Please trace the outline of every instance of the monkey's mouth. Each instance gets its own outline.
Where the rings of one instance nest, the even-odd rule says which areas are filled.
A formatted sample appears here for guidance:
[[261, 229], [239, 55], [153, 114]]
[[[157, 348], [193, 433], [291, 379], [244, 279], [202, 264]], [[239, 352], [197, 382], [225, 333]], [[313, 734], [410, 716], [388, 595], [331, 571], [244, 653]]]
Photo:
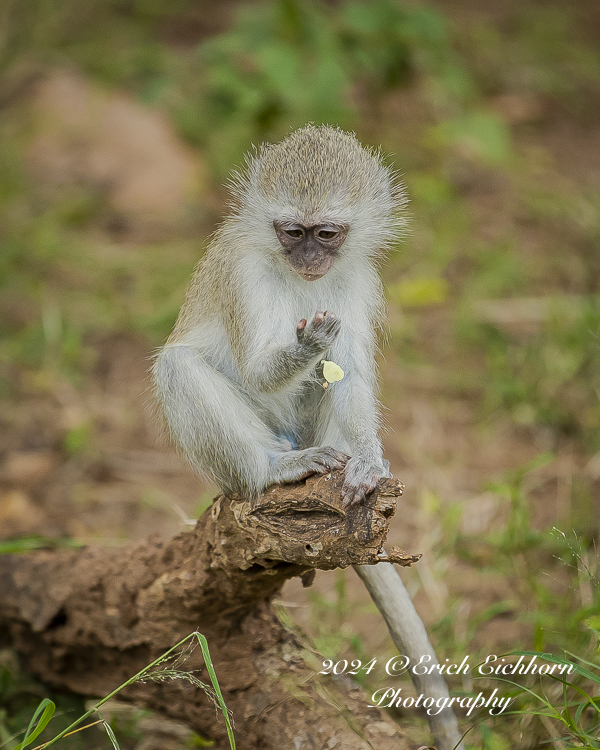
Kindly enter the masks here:
[[309, 281], [315, 281], [321, 278], [325, 275], [324, 273], [318, 274], [313, 274], [305, 272], [298, 271], [298, 273], [304, 280]]
[[335, 259], [335, 255], [331, 253], [327, 254], [322, 254], [317, 257], [303, 257], [301, 253], [296, 254], [292, 253], [289, 258], [289, 262], [292, 268], [306, 281], [313, 282], [325, 276], [331, 269], [334, 264]]

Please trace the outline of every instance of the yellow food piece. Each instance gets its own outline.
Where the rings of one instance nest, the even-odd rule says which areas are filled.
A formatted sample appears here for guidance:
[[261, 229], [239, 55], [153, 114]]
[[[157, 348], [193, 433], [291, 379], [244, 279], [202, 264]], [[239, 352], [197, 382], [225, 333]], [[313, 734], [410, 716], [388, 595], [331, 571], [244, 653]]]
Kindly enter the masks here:
[[344, 376], [344, 372], [342, 368], [338, 365], [332, 361], [322, 360], [321, 363], [323, 366], [323, 375], [325, 379], [328, 383], [331, 383], [342, 380]]

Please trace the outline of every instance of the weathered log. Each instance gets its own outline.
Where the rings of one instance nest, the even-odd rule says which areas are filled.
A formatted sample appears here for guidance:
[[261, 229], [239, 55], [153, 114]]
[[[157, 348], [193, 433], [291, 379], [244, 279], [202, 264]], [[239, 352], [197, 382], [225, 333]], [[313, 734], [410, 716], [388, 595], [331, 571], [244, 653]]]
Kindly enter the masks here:
[[[117, 550], [97, 547], [66, 551], [43, 551], [28, 555], [0, 557], [0, 629], [25, 660], [25, 666], [47, 684], [87, 696], [106, 695], [196, 628], [206, 635], [225, 700], [233, 714], [239, 747], [281, 750], [285, 748], [405, 748], [398, 727], [378, 710], [368, 708], [365, 694], [348, 680], [317, 675], [308, 663], [298, 639], [282, 626], [270, 601], [287, 579], [300, 574], [307, 583], [314, 570], [377, 563], [402, 484], [394, 479], [382, 479], [366, 505], [342, 510], [340, 494], [342, 475], [314, 476], [305, 482], [271, 488], [252, 506], [242, 498], [218, 496], [191, 532], [183, 533], [165, 543], [156, 538]], [[136, 683], [120, 695], [180, 720], [221, 747], [228, 747], [224, 722], [200, 690], [182, 680]], [[209, 681], [197, 653], [188, 658], [185, 669], [197, 669], [196, 675], [205, 682]]]

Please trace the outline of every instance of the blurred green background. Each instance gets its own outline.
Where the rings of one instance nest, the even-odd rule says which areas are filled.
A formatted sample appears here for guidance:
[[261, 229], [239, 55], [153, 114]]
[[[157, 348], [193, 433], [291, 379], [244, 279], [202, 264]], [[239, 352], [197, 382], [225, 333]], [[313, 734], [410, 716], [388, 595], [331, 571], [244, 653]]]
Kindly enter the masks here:
[[[159, 442], [147, 409], [148, 362], [174, 323], [191, 271], [226, 208], [228, 175], [255, 143], [277, 139], [308, 121], [340, 125], [381, 150], [404, 178], [410, 198], [410, 233], [382, 266], [389, 306], [389, 329], [382, 343], [382, 397], [387, 410], [386, 455], [408, 487], [388, 541], [425, 557], [403, 575], [443, 662], [525, 649], [577, 654], [596, 664], [600, 618], [596, 544], [600, 511], [600, 4], [595, 0], [544, 2], [530, 0], [334, 1], [269, 0], [263, 3], [137, 0], [5, 0], [0, 7], [0, 539], [45, 535], [111, 544], [155, 532], [174, 533], [206, 507], [215, 489], [202, 484]], [[328, 658], [383, 658], [394, 653], [384, 627], [353, 573], [321, 574], [308, 594], [293, 582], [282, 592], [290, 612]], [[513, 693], [524, 715], [460, 719], [472, 748], [537, 748], [555, 737], [554, 747], [598, 747], [595, 702], [569, 709], [574, 694], [549, 679], [523, 683], [561, 710], [563, 719], [535, 715], [540, 700], [516, 687], [489, 680], [482, 686]], [[32, 690], [8, 651], [0, 651], [0, 743], [26, 724]], [[409, 710], [394, 714], [416, 745], [427, 742], [424, 718]], [[122, 746], [141, 747], [149, 733], [129, 728]], [[480, 691], [481, 685], [454, 677], [453, 691]], [[72, 746], [93, 747], [101, 740], [81, 735]]]

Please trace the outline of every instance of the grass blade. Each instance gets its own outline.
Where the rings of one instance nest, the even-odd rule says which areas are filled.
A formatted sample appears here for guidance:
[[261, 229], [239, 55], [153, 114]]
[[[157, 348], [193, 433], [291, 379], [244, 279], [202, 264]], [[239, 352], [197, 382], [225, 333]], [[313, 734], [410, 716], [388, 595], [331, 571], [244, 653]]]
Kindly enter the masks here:
[[22, 742], [18, 744], [15, 750], [22, 750], [33, 742], [41, 733], [46, 727], [54, 714], [56, 708], [55, 703], [48, 699], [43, 699], [37, 708], [29, 724]]

